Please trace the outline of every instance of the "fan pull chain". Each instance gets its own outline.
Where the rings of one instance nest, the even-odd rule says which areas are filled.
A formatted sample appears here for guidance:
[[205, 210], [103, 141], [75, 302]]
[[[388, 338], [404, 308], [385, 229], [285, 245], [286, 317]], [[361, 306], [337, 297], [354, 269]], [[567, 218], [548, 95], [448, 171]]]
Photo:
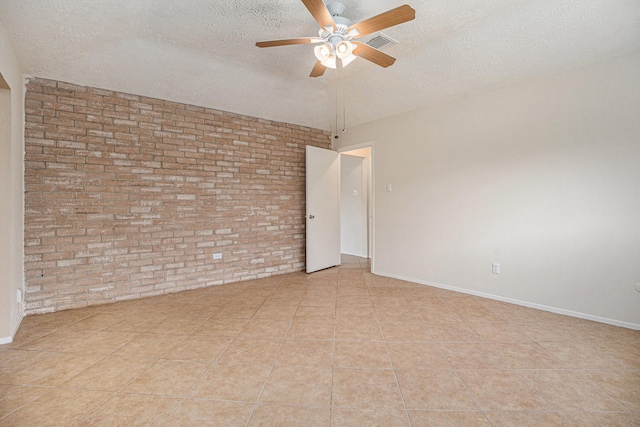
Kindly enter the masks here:
[[339, 88], [339, 84], [340, 82], [338, 76], [338, 71], [336, 68], [336, 80], [335, 101], [335, 132], [336, 138], [338, 138], [338, 134], [339, 126], [338, 122], [339, 108], [339, 93], [338, 95]]
[[339, 100], [340, 96], [340, 90], [342, 97], [342, 118], [343, 122], [342, 133], [346, 133], [346, 93], [344, 77], [344, 70], [341, 59], [337, 58], [336, 61], [336, 71], [335, 78], [336, 82], [335, 89], [336, 98], [335, 103], [335, 112], [336, 116], [335, 131], [335, 139], [339, 138], [338, 137], [339, 129], [339, 116], [340, 104]]
[[343, 95], [342, 93], [343, 101], [343, 127], [342, 132], [346, 134], [347, 129], [346, 128], [346, 86], [344, 81], [343, 79], [342, 85]]

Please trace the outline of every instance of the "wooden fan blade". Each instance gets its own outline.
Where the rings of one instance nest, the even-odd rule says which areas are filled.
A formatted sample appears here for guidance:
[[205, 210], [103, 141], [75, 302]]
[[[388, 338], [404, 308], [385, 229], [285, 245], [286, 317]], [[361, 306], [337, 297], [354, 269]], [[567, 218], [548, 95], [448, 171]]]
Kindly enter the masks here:
[[302, 0], [303, 3], [322, 29], [328, 26], [335, 29], [336, 27], [335, 23], [329, 11], [323, 1], [324, 0]]
[[319, 38], [295, 38], [293, 39], [287, 39], [257, 42], [255, 46], [262, 48], [266, 47], [270, 47], [290, 45], [303, 44], [318, 43], [323, 40]]
[[356, 47], [353, 51], [353, 55], [357, 56], [370, 61], [380, 66], [385, 68], [393, 65], [396, 59], [366, 44], [360, 42], [352, 41], [352, 42]]
[[359, 32], [358, 37], [366, 35], [380, 31], [386, 28], [401, 24], [408, 21], [415, 19], [415, 10], [406, 4], [373, 17], [352, 25], [348, 28], [348, 32], [356, 28]]
[[326, 70], [326, 66], [322, 65], [320, 61], [317, 61], [310, 74], [310, 77], [318, 77], [323, 75]]

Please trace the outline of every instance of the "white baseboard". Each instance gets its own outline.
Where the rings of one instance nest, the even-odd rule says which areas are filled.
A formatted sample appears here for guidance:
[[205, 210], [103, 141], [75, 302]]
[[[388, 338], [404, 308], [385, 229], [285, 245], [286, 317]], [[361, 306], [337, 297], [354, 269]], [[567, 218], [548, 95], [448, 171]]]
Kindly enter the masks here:
[[410, 278], [398, 275], [375, 271], [373, 274], [406, 281], [448, 290], [467, 294], [500, 301], [554, 313], [616, 326], [636, 330], [640, 330], [640, 324], [632, 323], [593, 315], [564, 309], [515, 299], [500, 296], [442, 284], [438, 283]]
[[24, 318], [24, 315], [22, 315], [16, 326], [12, 332], [12, 335], [7, 337], [0, 337], [0, 345], [7, 344], [13, 342], [13, 338], [16, 334], [21, 323]]
[[369, 257], [365, 254], [357, 254], [349, 252], [345, 252], [343, 251], [342, 250], [341, 255], [347, 255], [362, 258], [367, 258]]
[[[17, 333], [20, 326], [25, 316], [24, 315], [24, 310], [23, 310], [18, 321], [14, 330], [12, 334], [12, 339], [14, 338]], [[20, 304], [21, 307], [24, 304]]]

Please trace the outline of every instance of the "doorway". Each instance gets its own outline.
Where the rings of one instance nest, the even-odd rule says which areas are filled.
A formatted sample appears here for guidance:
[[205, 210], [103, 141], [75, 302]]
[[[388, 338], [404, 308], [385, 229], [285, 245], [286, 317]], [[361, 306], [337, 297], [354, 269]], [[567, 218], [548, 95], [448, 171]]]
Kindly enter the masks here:
[[371, 259], [371, 267], [373, 271], [373, 222], [374, 218], [373, 181], [373, 142], [356, 146], [343, 147], [340, 151], [340, 173], [341, 253], [345, 256], [353, 256], [366, 259]]
[[0, 180], [3, 184], [0, 194], [0, 198], [3, 202], [0, 206], [0, 271], [4, 272], [0, 282], [0, 345], [11, 342], [17, 320], [16, 305], [11, 303], [15, 300], [16, 291], [12, 287], [12, 252], [16, 243], [12, 235], [12, 228], [14, 224], [12, 208], [13, 192], [12, 174], [14, 169], [12, 163], [12, 117], [11, 90], [1, 73], [0, 76]]

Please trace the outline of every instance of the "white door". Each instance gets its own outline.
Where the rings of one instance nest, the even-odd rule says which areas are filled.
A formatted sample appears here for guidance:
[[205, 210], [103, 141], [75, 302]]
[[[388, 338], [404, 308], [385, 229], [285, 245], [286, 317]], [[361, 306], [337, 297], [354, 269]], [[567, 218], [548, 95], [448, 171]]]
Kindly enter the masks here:
[[306, 146], [306, 270], [309, 273], [341, 264], [340, 263], [340, 217], [339, 194], [339, 158], [337, 152], [310, 146]]

